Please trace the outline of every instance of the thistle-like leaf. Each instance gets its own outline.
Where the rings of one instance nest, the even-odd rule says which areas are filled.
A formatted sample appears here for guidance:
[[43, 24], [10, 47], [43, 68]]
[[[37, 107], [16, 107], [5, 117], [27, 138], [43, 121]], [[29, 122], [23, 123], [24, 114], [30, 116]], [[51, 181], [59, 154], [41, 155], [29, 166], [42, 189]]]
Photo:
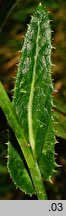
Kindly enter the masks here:
[[[37, 160], [42, 174], [45, 180], [48, 180], [53, 173], [54, 167], [54, 147], [55, 141], [54, 128], [54, 124], [52, 112], [52, 96], [53, 88], [51, 74], [51, 35], [50, 22], [48, 17], [48, 13], [45, 7], [44, 7], [40, 4], [37, 8], [34, 14], [31, 19], [30, 23], [28, 26], [27, 32], [25, 37], [23, 46], [22, 48], [20, 61], [17, 74], [14, 93], [14, 96], [12, 104], [15, 111], [19, 120], [20, 124], [24, 130], [24, 134], [26, 138], [27, 142], [31, 146], [35, 160]], [[17, 164], [18, 156], [15, 157], [15, 153], [15, 149], [11, 149], [11, 145], [10, 144], [9, 151], [9, 167], [11, 170], [11, 175], [13, 174], [12, 159], [11, 161], [12, 155], [12, 150], [13, 152], [13, 156], [15, 158], [14, 163]], [[18, 168], [13, 175], [17, 185], [17, 179], [16, 181], [18, 174]], [[20, 178], [24, 170], [24, 168], [22, 165], [22, 170], [20, 170], [19, 178]], [[25, 178], [24, 181], [24, 190], [26, 190], [25, 183]], [[19, 183], [19, 179], [18, 182], [19, 187]], [[21, 188], [22, 190], [22, 185]], [[16, 169], [16, 165], [15, 168]]]

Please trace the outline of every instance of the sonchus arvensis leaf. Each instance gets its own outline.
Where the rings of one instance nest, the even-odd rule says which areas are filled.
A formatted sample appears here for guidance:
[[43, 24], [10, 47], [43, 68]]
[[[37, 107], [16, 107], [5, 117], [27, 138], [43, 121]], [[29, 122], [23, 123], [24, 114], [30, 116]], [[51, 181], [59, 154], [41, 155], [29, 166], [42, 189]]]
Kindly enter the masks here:
[[[19, 120], [19, 122], [23, 129], [25, 137], [27, 141], [27, 145], [31, 146], [32, 152], [34, 158], [37, 162], [44, 180], [49, 180], [51, 177], [53, 173], [55, 165], [54, 158], [54, 149], [55, 139], [54, 124], [52, 110], [52, 96], [53, 88], [51, 74], [51, 35], [50, 22], [48, 17], [48, 13], [45, 7], [44, 7], [40, 4], [37, 8], [32, 17], [25, 36], [24, 43], [22, 48], [20, 61], [17, 74], [12, 105]], [[8, 148], [9, 155], [8, 164], [11, 175], [13, 179], [16, 184], [17, 185], [27, 193], [31, 194], [35, 192], [35, 190], [30, 176], [22, 157], [19, 156], [19, 154], [11, 144], [10, 144]]]

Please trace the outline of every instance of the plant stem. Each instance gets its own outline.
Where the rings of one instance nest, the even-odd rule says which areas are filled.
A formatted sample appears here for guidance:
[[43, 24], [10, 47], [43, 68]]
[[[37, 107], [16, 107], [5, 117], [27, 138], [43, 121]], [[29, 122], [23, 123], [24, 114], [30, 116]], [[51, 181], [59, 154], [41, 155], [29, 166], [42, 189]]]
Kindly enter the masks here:
[[24, 156], [30, 172], [32, 179], [36, 192], [37, 196], [39, 200], [43, 200], [47, 199], [47, 197], [44, 186], [42, 180], [41, 175], [37, 162], [33, 157], [31, 149], [28, 145], [24, 135], [24, 133], [20, 125], [17, 117], [14, 111], [11, 103], [5, 90], [3, 86], [0, 81], [0, 105], [4, 113], [9, 124], [14, 132], [14, 133], [19, 144]]

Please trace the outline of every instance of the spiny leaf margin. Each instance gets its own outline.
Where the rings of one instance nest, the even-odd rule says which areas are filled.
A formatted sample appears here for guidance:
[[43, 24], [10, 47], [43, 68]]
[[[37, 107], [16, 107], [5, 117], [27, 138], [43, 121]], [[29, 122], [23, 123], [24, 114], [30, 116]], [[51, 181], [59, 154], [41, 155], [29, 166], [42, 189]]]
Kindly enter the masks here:
[[14, 96], [12, 104], [24, 131], [27, 142], [31, 145], [33, 152], [34, 155], [37, 159], [40, 169], [45, 180], [49, 179], [49, 177], [53, 174], [54, 166], [55, 168], [54, 161], [54, 147], [55, 141], [54, 130], [52, 114], [52, 96], [53, 88], [51, 74], [51, 36], [50, 23], [48, 18], [48, 14], [45, 7], [44, 9], [42, 5], [39, 5], [32, 18], [26, 34], [24, 42], [21, 53], [21, 57], [18, 69], [18, 73], [17, 74], [15, 87]]

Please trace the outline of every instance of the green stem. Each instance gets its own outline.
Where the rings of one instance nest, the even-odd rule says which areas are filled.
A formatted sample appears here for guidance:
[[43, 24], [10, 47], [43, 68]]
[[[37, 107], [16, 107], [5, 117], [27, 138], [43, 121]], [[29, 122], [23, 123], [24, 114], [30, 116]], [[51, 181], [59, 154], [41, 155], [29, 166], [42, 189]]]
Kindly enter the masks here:
[[5, 90], [3, 86], [0, 81], [0, 105], [6, 117], [9, 124], [14, 132], [14, 133], [19, 144], [24, 156], [27, 163], [28, 167], [29, 168], [32, 179], [36, 192], [37, 196], [39, 200], [43, 200], [47, 199], [47, 197], [44, 186], [42, 180], [40, 171], [37, 163], [33, 157], [31, 149], [28, 145], [24, 135], [24, 133], [20, 125], [16, 115], [14, 111], [11, 103]]

